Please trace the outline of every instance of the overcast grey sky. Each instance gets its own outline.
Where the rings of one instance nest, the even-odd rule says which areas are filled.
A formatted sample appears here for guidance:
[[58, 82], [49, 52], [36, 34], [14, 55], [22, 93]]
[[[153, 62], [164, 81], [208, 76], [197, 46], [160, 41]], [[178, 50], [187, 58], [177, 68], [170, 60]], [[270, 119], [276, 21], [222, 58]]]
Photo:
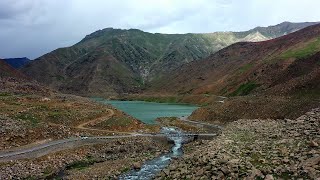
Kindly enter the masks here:
[[137, 28], [149, 32], [172, 33], [201, 32], [228, 31], [238, 31], [247, 30], [257, 26], [263, 26], [274, 25], [284, 21], [298, 22], [313, 21], [320, 21], [320, 15], [319, 10], [320, 4], [320, 0], [209, 0], [0, 0], [0, 57], [4, 58], [9, 57], [21, 57], [26, 56], [33, 59], [53, 50], [57, 48], [69, 46], [79, 41], [86, 35], [103, 28], [109, 27], [120, 28]]

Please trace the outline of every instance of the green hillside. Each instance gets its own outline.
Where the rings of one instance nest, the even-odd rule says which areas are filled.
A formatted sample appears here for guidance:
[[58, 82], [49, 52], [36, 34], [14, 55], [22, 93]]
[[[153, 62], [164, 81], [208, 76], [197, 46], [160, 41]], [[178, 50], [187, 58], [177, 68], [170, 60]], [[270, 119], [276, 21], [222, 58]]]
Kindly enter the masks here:
[[263, 28], [259, 27], [245, 32], [220, 32], [201, 34], [168, 34], [150, 33], [135, 29], [126, 30], [109, 28], [97, 31], [87, 36], [78, 43], [70, 47], [58, 49], [43, 56], [37, 59], [22, 69], [23, 72], [41, 82], [63, 92], [85, 95], [104, 95], [108, 96], [126, 93], [135, 93], [140, 91], [147, 87], [149, 82], [160, 78], [187, 63], [197, 60], [203, 59], [227, 46], [240, 41], [263, 41], [289, 33], [313, 24], [315, 23], [282, 23], [278, 25]]

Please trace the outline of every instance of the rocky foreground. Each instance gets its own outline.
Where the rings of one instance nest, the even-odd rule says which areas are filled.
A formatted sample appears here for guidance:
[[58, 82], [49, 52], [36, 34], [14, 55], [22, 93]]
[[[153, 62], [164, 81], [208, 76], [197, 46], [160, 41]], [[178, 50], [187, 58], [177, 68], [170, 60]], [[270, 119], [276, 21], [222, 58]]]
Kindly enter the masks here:
[[126, 139], [112, 140], [109, 142], [103, 144], [89, 145], [74, 149], [65, 150], [34, 159], [17, 160], [9, 162], [0, 162], [0, 179], [69, 179], [116, 179], [121, 174], [133, 168], [139, 169], [143, 162], [158, 156], [163, 153], [167, 153], [169, 148], [167, 144], [156, 142], [148, 138], [130, 138]]
[[320, 108], [313, 110], [294, 120], [286, 119], [282, 120], [260, 119], [249, 120], [245, 118], [231, 123], [226, 126], [222, 134], [216, 139], [212, 141], [202, 141], [187, 145], [185, 149], [185, 155], [180, 159], [173, 161], [170, 166], [163, 170], [156, 179], [266, 179], [270, 180], [275, 179], [320, 179]]

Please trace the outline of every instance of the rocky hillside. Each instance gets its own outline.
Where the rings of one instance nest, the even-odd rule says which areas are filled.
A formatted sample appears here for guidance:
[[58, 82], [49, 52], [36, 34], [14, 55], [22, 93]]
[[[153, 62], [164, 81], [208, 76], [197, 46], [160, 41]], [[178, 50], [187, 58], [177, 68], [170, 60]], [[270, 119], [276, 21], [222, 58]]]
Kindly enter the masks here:
[[176, 160], [160, 173], [157, 179], [254, 179], [263, 179], [267, 180], [280, 179], [319, 179], [320, 175], [320, 140], [319, 136], [320, 126], [320, 109], [317, 108], [296, 119], [275, 120], [269, 119], [242, 119], [231, 123], [227, 125], [217, 139], [210, 141], [197, 142], [187, 146], [184, 150], [185, 154], [182, 158]]
[[1, 58], [0, 60], [0, 78], [9, 77], [21, 78], [25, 78], [25, 77], [22, 73], [18, 71], [3, 60]]
[[87, 36], [77, 44], [67, 48], [60, 48], [37, 59], [23, 68], [23, 72], [39, 81], [63, 92], [85, 95], [113, 95], [138, 92], [146, 87], [146, 85], [149, 81], [158, 79], [169, 72], [176, 69], [182, 65], [193, 61], [202, 59], [207, 57], [211, 54], [227, 46], [240, 41], [257, 41], [266, 40], [284, 35], [311, 25], [316, 23], [290, 23], [286, 22], [275, 26], [265, 27], [260, 27], [244, 32], [221, 32], [202, 34], [161, 34], [157, 33], [153, 34], [134, 29], [127, 30], [115, 29], [109, 28], [97, 31]]
[[17, 69], [18, 69], [24, 66], [30, 62], [30, 59], [29, 59], [25, 57], [21, 58], [10, 58], [2, 59], [6, 62], [11, 66]]
[[166, 92], [174, 94], [214, 94], [228, 96], [239, 96], [257, 93], [271, 95], [275, 94], [280, 95], [306, 94], [310, 95], [315, 94], [319, 95], [320, 89], [320, 25], [315, 25], [282, 37], [262, 42], [240, 42], [223, 49], [202, 61], [194, 61], [183, 66], [174, 72], [160, 80], [152, 84], [155, 91]]
[[[200, 120], [222, 124], [242, 118], [294, 118], [312, 108], [320, 106], [320, 25], [314, 25], [279, 38], [262, 42], [245, 42], [237, 43], [221, 50], [202, 61], [194, 61], [183, 66], [174, 72], [160, 80], [154, 82], [149, 90], [146, 94], [154, 96], [157, 95], [163, 95], [178, 96], [184, 102], [197, 103], [203, 106], [197, 110], [192, 114], [191, 119]], [[222, 101], [216, 100], [215, 95], [227, 96], [228, 98]]]

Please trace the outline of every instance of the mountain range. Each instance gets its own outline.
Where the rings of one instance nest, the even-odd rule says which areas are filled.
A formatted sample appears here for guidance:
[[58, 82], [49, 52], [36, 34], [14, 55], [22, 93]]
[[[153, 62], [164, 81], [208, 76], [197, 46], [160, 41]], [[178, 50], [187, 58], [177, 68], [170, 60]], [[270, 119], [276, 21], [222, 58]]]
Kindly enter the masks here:
[[[149, 88], [150, 85], [160, 81], [165, 77], [170, 77], [168, 80], [172, 80], [170, 75], [183, 65], [199, 61], [198, 65], [203, 67], [207, 65], [205, 60], [201, 66], [203, 59], [232, 44], [239, 42], [255, 42], [268, 40], [291, 33], [317, 23], [295, 23], [285, 22], [274, 26], [264, 27], [259, 27], [243, 32], [221, 32], [197, 34], [168, 34], [150, 33], [135, 29], [125, 30], [109, 28], [97, 31], [87, 36], [78, 43], [70, 47], [57, 49], [36, 59], [22, 68], [22, 72], [38, 81], [58, 90], [65, 93], [93, 96], [97, 95], [102, 96], [109, 96], [130, 93], [137, 93]], [[232, 48], [241, 48], [242, 43], [230, 47]], [[251, 68], [251, 65], [243, 67], [244, 71]], [[219, 51], [215, 56], [222, 55]], [[247, 56], [251, 59], [255, 59], [249, 55]], [[250, 51], [254, 53], [255, 48]], [[245, 46], [255, 46], [250, 44]], [[192, 76], [189, 72], [188, 77]], [[241, 66], [242, 64], [235, 64]]]
[[[320, 25], [314, 25], [281, 37], [266, 41], [260, 42], [240, 42], [229, 46], [201, 61], [194, 61], [184, 65], [178, 69], [152, 83], [150, 87], [143, 96], [148, 97], [164, 96], [175, 97], [175, 100], [183, 102], [196, 103], [203, 106], [196, 110], [190, 118], [196, 120], [200, 119], [206, 121], [217, 123], [224, 123], [238, 119], [271, 118], [278, 119], [291, 118], [295, 118], [313, 108], [319, 107], [320, 97]], [[225, 98], [219, 96], [226, 96]]]
[[16, 69], [14, 68], [10, 65], [4, 60], [0, 59], [0, 78], [4, 78], [11, 77], [19, 79], [23, 79], [26, 78], [25, 75]]
[[13, 67], [17, 69], [18, 69], [24, 66], [30, 62], [30, 58], [29, 60], [27, 57], [24, 57], [20, 58], [9, 58], [3, 59], [4, 61]]
[[186, 64], [159, 80], [154, 82], [152, 86], [156, 91], [177, 94], [217, 94], [227, 96], [241, 96], [256, 92], [267, 94], [290, 95], [300, 93], [305, 93], [320, 92], [320, 25], [314, 25], [293, 33], [274, 39], [262, 42], [242, 42], [236, 43], [223, 49], [201, 61], [196, 61]]

